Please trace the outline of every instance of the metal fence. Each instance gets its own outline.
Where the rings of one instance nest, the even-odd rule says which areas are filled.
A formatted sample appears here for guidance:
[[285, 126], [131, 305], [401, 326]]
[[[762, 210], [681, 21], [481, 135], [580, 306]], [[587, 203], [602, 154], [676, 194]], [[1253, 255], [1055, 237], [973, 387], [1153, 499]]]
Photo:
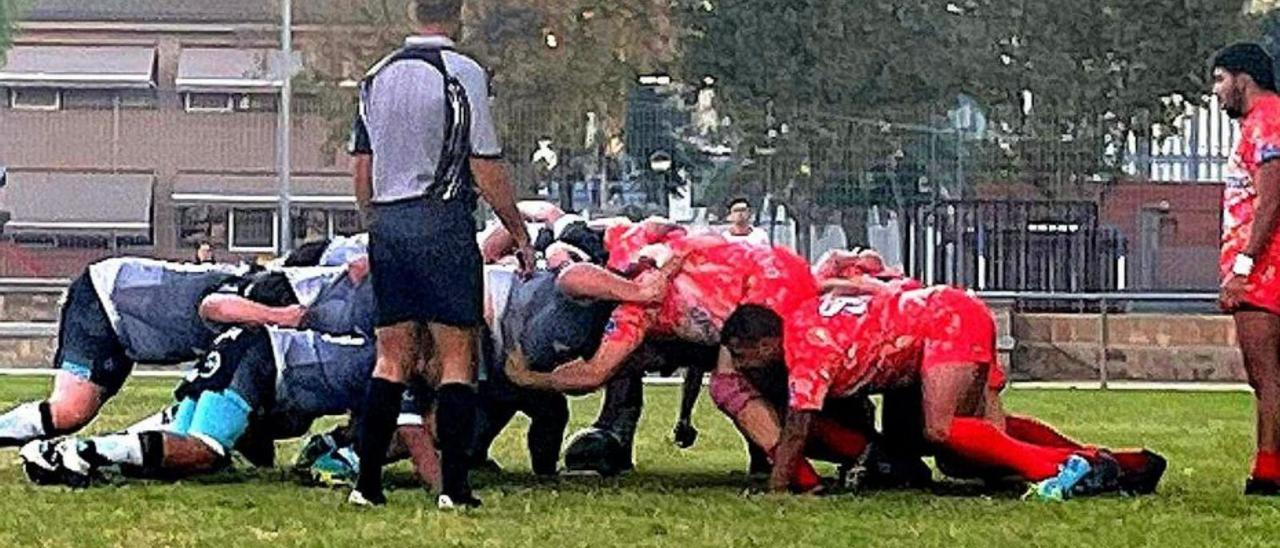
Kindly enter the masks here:
[[[759, 223], [774, 226], [775, 241], [818, 255], [827, 248], [870, 243], [925, 280], [991, 290], [1074, 292], [1212, 288], [1212, 244], [1186, 245], [1180, 232], [1211, 224], [1216, 204], [1203, 205], [1193, 226], [1176, 208], [1151, 222], [1160, 200], [1117, 205], [1105, 196], [1102, 173], [1116, 167], [1106, 136], [1044, 137], [959, 131], [945, 108], [923, 113], [859, 117], [814, 111], [772, 114], [763, 128], [723, 120], [703, 90], [673, 86], [638, 86], [627, 103], [601, 112], [566, 109], [552, 102], [499, 101], [495, 112], [511, 172], [522, 197], [551, 199], [570, 209], [602, 213], [665, 213], [685, 222], [717, 224], [728, 197], [748, 196], [760, 212]], [[135, 171], [155, 174], [150, 232], [142, 237], [80, 231], [30, 236], [7, 231], [0, 240], [0, 276], [70, 276], [91, 260], [116, 254], [148, 254], [186, 258], [193, 252], [183, 224], [191, 215], [168, 197], [177, 173], [254, 174], [271, 187], [276, 159], [276, 101], [270, 96], [196, 96], [168, 91], [145, 96], [64, 91], [53, 109], [0, 107], [0, 162], [16, 170], [114, 172]], [[303, 94], [295, 104], [292, 152], [295, 175], [343, 177], [347, 166], [341, 148], [351, 112]], [[1195, 122], [1178, 154], [1220, 157], [1229, 131]], [[1161, 168], [1133, 168], [1134, 163], [1170, 162], [1158, 149], [1147, 155], [1133, 149], [1122, 167], [1140, 177]], [[351, 223], [337, 210], [324, 212], [324, 227]], [[316, 213], [298, 210], [294, 224], [311, 217]], [[1167, 275], [1172, 268], [1193, 269], [1188, 274]], [[217, 214], [236, 216], [234, 203]], [[269, 225], [256, 227], [267, 238]], [[243, 214], [242, 229], [253, 215]]]

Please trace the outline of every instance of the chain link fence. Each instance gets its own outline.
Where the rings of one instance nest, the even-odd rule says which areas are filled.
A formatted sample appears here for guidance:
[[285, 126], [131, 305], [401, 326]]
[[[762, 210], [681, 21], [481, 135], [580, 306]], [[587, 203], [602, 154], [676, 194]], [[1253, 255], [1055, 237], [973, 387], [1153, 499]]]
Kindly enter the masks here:
[[[1038, 136], [1007, 131], [980, 132], [958, 120], [956, 110], [858, 117], [820, 111], [773, 113], [758, 131], [716, 112], [714, 90], [674, 85], [636, 86], [625, 105], [597, 112], [561, 108], [553, 101], [498, 100], [495, 111], [511, 174], [521, 197], [549, 199], [566, 209], [601, 214], [663, 214], [691, 224], [719, 226], [727, 199], [747, 196], [776, 243], [794, 247], [815, 258], [828, 249], [869, 244], [922, 280], [996, 291], [1208, 290], [1214, 287], [1219, 188], [1211, 181], [1153, 183], [1135, 163], [1171, 160], [1149, 151], [1116, 158], [1118, 147], [1106, 135]], [[268, 94], [7, 90], [0, 117], [0, 163], [9, 167], [10, 187], [20, 187], [32, 174], [81, 174], [108, 182], [121, 175], [151, 176], [142, 228], [106, 227], [78, 218], [94, 196], [40, 195], [40, 212], [65, 207], [66, 216], [20, 227], [34, 205], [17, 201], [15, 188], [6, 189], [0, 207], [12, 217], [0, 241], [0, 277], [55, 277], [72, 275], [90, 261], [120, 253], [190, 258], [199, 242], [212, 243], [221, 257], [251, 257], [269, 250], [279, 239], [274, 201], [278, 119], [276, 98]], [[335, 191], [347, 178], [342, 139], [351, 113], [303, 94], [295, 101], [292, 162], [295, 180], [331, 190], [298, 200], [294, 213], [295, 242], [360, 229], [350, 197]], [[194, 181], [232, 181], [208, 186], [214, 194], [235, 186], [236, 194], [206, 196], [187, 188]], [[1189, 145], [1177, 149], [1179, 162], [1202, 151]], [[1226, 146], [1214, 141], [1212, 156], [1225, 155]]]

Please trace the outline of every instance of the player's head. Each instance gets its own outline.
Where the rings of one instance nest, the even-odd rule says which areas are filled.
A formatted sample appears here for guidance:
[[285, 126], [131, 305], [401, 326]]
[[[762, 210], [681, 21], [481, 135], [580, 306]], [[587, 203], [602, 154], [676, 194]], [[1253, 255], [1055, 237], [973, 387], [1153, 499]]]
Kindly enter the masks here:
[[749, 304], [738, 307], [726, 320], [721, 331], [721, 343], [732, 356], [736, 368], [747, 368], [764, 367], [776, 362], [782, 358], [783, 325], [781, 317], [769, 308], [758, 305]]
[[1276, 92], [1273, 58], [1259, 45], [1254, 43], [1236, 43], [1222, 49], [1214, 57], [1212, 63], [1213, 92], [1218, 99], [1222, 108], [1231, 118], [1240, 118], [1245, 114], [1247, 98], [1251, 92], [1265, 91]]
[[409, 3], [410, 12], [414, 22], [420, 27], [433, 26], [443, 26], [455, 29], [461, 22], [463, 0], [415, 0]]
[[585, 262], [591, 262], [590, 256], [584, 251], [572, 245], [562, 241], [550, 244], [545, 251], [545, 255], [547, 263], [547, 268], [553, 271], [558, 271], [562, 268], [574, 263]]
[[739, 197], [730, 201], [727, 206], [727, 219], [731, 223], [737, 225], [744, 226], [751, 223], [752, 208], [750, 203], [745, 197]]
[[319, 265], [322, 257], [329, 245], [329, 240], [319, 240], [302, 244], [290, 252], [285, 258], [282, 264], [285, 267], [310, 267]]
[[584, 222], [571, 222], [561, 231], [559, 241], [570, 245], [586, 253], [589, 257], [590, 262], [602, 265], [608, 262], [609, 254], [604, 243], [604, 237], [600, 232], [593, 230]]

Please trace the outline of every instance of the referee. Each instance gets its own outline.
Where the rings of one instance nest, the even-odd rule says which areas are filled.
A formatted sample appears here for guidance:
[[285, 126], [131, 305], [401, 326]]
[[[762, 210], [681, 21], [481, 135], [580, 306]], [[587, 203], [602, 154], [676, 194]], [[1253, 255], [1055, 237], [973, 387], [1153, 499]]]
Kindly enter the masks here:
[[499, 162], [501, 150], [490, 111], [487, 74], [473, 59], [454, 51], [451, 36], [460, 28], [462, 0], [420, 0], [409, 5], [420, 32], [370, 70], [360, 85], [360, 106], [350, 142], [356, 200], [369, 221], [370, 269], [377, 306], [377, 361], [364, 403], [364, 420], [358, 427], [358, 454], [362, 464], [359, 479], [348, 501], [361, 505], [385, 505], [381, 471], [394, 428], [405, 384], [418, 363], [427, 363], [432, 348], [441, 368], [436, 414], [442, 473], [441, 508], [480, 505], [468, 482], [469, 449], [476, 413], [473, 331], [482, 324], [482, 264], [473, 217], [479, 193], [493, 208], [515, 241], [524, 274], [531, 272], [533, 257], [526, 228], [518, 211], [510, 182]]

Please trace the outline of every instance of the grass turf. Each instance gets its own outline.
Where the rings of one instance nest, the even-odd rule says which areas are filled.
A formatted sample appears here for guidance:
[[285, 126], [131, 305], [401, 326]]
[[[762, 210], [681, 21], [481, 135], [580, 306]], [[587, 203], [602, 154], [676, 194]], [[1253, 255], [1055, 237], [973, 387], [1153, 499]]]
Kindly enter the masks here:
[[[702, 434], [693, 450], [677, 450], [668, 441], [678, 395], [674, 388], [651, 388], [637, 446], [638, 471], [619, 479], [570, 478], [544, 483], [529, 476], [520, 420], [497, 441], [494, 455], [508, 467], [508, 475], [476, 478], [484, 508], [465, 514], [436, 512], [402, 463], [391, 470], [390, 506], [373, 510], [345, 506], [345, 491], [299, 486], [282, 470], [238, 470], [172, 484], [144, 482], [78, 491], [30, 486], [22, 476], [14, 449], [0, 451], [0, 546], [74, 546], [297, 545], [320, 546], [612, 546], [619, 545], [752, 546], [1039, 546], [1207, 546], [1273, 545], [1280, 536], [1280, 501], [1247, 499], [1240, 494], [1252, 444], [1252, 399], [1246, 394], [1020, 391], [1007, 394], [1007, 409], [1041, 417], [1079, 439], [1105, 445], [1145, 445], [1163, 452], [1171, 462], [1159, 495], [1139, 499], [1101, 498], [1054, 504], [1022, 502], [1013, 494], [939, 494], [916, 491], [810, 498], [746, 494], [745, 455], [736, 432], [703, 397], [695, 421]], [[120, 427], [168, 402], [172, 382], [137, 378], [89, 430], [102, 431]], [[0, 383], [0, 408], [44, 395], [49, 379], [7, 377]], [[598, 398], [574, 400], [573, 430], [593, 419]], [[299, 446], [297, 441], [278, 445], [280, 462], [288, 464]]]

